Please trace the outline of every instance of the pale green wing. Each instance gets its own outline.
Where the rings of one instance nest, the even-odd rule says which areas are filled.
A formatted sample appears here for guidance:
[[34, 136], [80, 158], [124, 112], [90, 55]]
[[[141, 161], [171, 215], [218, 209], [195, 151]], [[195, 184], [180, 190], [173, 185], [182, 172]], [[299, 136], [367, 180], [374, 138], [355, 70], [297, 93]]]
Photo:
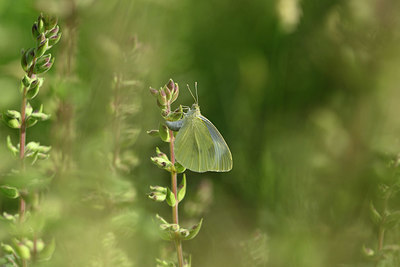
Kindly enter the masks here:
[[232, 155], [230, 150], [223, 137], [218, 130], [208, 119], [201, 115], [200, 117], [207, 127], [213, 141], [215, 158], [214, 157], [215, 164], [214, 169], [211, 171], [224, 172], [229, 171], [232, 169], [233, 165]]
[[175, 155], [178, 162], [188, 169], [197, 172], [215, 171], [219, 172], [232, 170], [232, 155], [222, 136], [209, 120], [202, 116], [194, 117], [195, 116], [186, 118], [183, 126], [179, 131], [176, 137], [175, 144]]

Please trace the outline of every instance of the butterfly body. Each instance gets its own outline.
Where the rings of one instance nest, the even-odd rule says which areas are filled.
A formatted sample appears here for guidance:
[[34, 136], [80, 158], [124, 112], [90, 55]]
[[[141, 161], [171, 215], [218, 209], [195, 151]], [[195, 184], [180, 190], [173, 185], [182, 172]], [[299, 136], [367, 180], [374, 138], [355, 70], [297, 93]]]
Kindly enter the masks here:
[[223, 172], [230, 171], [233, 165], [232, 156], [228, 146], [222, 136], [214, 125], [206, 118], [201, 113], [198, 104], [194, 104], [185, 115], [182, 120], [174, 122], [166, 122], [168, 127], [172, 130], [179, 130], [176, 136], [175, 143], [175, 156], [177, 161], [182, 165], [188, 169], [197, 172], [204, 172], [208, 171]]

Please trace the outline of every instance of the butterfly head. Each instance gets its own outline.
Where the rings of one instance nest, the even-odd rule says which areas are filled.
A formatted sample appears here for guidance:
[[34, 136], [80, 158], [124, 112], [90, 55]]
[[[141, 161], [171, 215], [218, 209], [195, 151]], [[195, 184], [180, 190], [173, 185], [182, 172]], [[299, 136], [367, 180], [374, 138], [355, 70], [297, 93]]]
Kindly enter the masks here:
[[195, 102], [189, 110], [187, 114], [188, 115], [197, 116], [201, 115], [200, 110], [200, 108], [198, 104], [196, 103]]

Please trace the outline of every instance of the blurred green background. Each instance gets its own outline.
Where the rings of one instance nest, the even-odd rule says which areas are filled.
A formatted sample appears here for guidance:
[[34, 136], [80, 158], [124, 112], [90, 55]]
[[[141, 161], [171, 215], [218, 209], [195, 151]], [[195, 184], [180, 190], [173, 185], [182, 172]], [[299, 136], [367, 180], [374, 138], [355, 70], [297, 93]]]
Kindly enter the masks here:
[[[0, 111], [20, 108], [19, 81], [23, 74], [19, 61], [21, 49], [33, 46], [30, 30], [40, 11], [57, 15], [63, 34], [60, 44], [52, 51], [56, 58], [55, 67], [45, 76], [46, 81], [34, 106], [44, 102], [44, 110], [52, 114], [52, 120], [29, 129], [28, 138], [53, 147], [51, 160], [41, 164], [50, 171], [52, 179], [41, 199], [41, 215], [47, 219], [43, 231], [44, 240], [55, 236], [57, 246], [53, 259], [42, 266], [156, 266], [155, 258], [167, 258], [174, 248], [167, 242], [158, 239], [154, 217], [157, 212], [170, 220], [170, 208], [146, 199], [149, 185], [169, 185], [169, 176], [149, 161], [157, 145], [166, 152], [168, 145], [144, 133], [158, 126], [161, 116], [148, 87], [161, 87], [172, 77], [181, 86], [179, 104], [191, 105], [193, 101], [185, 86], [197, 82], [202, 113], [216, 125], [231, 148], [235, 165], [230, 173], [188, 173], [188, 193], [180, 212], [182, 224], [188, 227], [204, 217], [203, 227], [198, 237], [183, 244], [184, 251], [192, 255], [192, 266], [400, 266], [397, 246], [378, 263], [363, 255], [363, 246], [377, 250], [377, 230], [370, 218], [369, 203], [374, 202], [378, 209], [383, 206], [378, 185], [396, 183], [390, 163], [400, 151], [400, 74], [400, 2], [395, 0], [280, 0], [226, 1], [140, 0], [103, 1], [89, 0], [2, 0], [0, 4]], [[127, 131], [116, 132], [112, 103], [115, 98], [114, 79], [120, 75], [129, 83], [121, 92], [126, 115], [122, 119]], [[19, 164], [6, 149], [5, 141], [8, 134], [16, 141], [18, 135], [3, 124], [0, 128], [0, 173], [3, 177]], [[385, 244], [399, 245], [399, 229], [395, 226], [385, 235]], [[126, 149], [115, 152], [115, 137], [119, 134], [133, 142]], [[10, 213], [16, 210], [18, 204], [2, 198], [1, 209]], [[388, 205], [393, 210], [400, 205], [400, 198], [394, 197]], [[0, 237], [7, 240], [7, 232], [3, 229]]]

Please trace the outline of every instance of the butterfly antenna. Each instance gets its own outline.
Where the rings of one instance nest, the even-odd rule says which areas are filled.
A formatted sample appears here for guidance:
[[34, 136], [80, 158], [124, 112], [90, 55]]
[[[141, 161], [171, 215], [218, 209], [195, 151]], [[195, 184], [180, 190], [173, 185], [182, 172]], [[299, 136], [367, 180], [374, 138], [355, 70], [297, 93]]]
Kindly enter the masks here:
[[196, 100], [196, 104], [198, 104], [198, 93], [197, 86], [197, 82], [195, 82], [195, 86]]
[[[191, 90], [190, 89], [189, 85], [187, 85], [187, 87], [190, 93], [194, 100], [195, 102], [196, 100], [196, 99], [193, 94]], [[196, 103], [197, 103], [197, 102], [196, 101]]]

